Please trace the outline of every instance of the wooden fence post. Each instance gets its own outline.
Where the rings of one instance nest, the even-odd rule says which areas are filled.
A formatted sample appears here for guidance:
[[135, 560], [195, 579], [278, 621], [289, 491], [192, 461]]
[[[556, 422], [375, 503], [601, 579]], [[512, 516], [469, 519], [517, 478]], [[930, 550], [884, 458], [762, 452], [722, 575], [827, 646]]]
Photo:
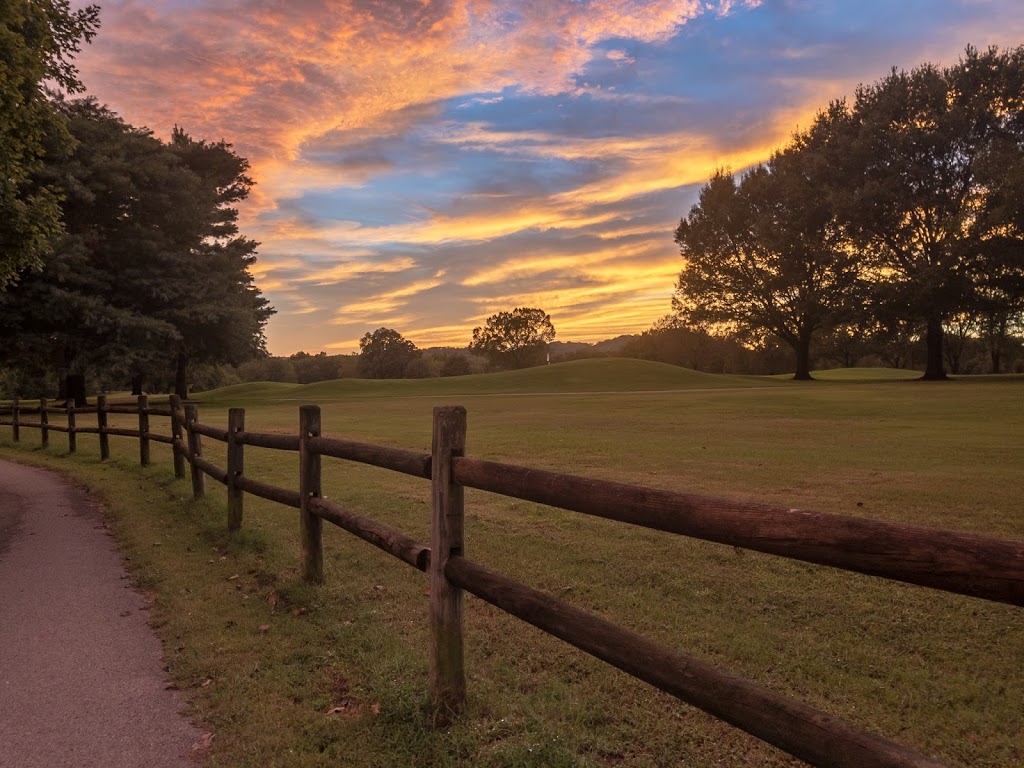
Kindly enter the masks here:
[[110, 455], [109, 446], [109, 435], [107, 432], [108, 422], [107, 401], [106, 395], [97, 395], [97, 419], [101, 460], [108, 460]]
[[462, 590], [450, 583], [445, 574], [445, 567], [450, 557], [463, 555], [464, 499], [463, 488], [452, 480], [452, 457], [464, 455], [466, 442], [466, 409], [459, 406], [440, 406], [433, 409], [432, 467], [432, 506], [431, 551], [429, 574], [430, 593], [429, 606], [431, 637], [430, 681], [434, 724], [438, 727], [445, 727], [464, 710], [466, 702], [466, 688], [464, 671]]
[[321, 458], [320, 454], [310, 450], [308, 444], [309, 438], [321, 436], [321, 416], [319, 406], [313, 405], [300, 406], [299, 454], [300, 472], [299, 481], [300, 503], [300, 536], [301, 554], [300, 571], [304, 580], [313, 583], [323, 583], [322, 520], [309, 509], [309, 499], [321, 497]]
[[47, 400], [46, 398], [40, 398], [40, 405], [41, 445], [44, 449], [48, 447], [49, 437], [48, 423]]
[[179, 420], [179, 415], [182, 409], [180, 396], [173, 393], [170, 397], [170, 405], [172, 414], [171, 419], [171, 428], [172, 438], [176, 441], [172, 446], [175, 479], [185, 479], [185, 457], [177, 441], [182, 441], [183, 435], [182, 426]]
[[73, 399], [66, 400], [66, 406], [68, 426], [68, 449], [69, 453], [75, 453], [77, 447], [76, 424], [75, 405]]
[[142, 467], [150, 466], [150, 441], [148, 437], [149, 429], [148, 396], [141, 393], [138, 397], [139, 437], [140, 463]]
[[245, 411], [241, 408], [231, 408], [228, 413], [227, 450], [228, 529], [231, 531], [240, 529], [242, 524], [244, 492], [237, 485], [237, 479], [244, 473], [244, 444], [239, 442], [237, 438], [238, 433], [244, 431], [244, 423]]
[[186, 426], [189, 452], [193, 459], [191, 463], [191, 475], [194, 498], [199, 498], [205, 495], [205, 475], [194, 460], [195, 457], [202, 457], [201, 435], [192, 428], [192, 424], [198, 422], [198, 407], [194, 404], [185, 404]]
[[12, 436], [13, 442], [17, 443], [20, 442], [19, 406], [19, 402], [18, 398], [14, 398], [12, 404], [11, 412], [12, 422]]

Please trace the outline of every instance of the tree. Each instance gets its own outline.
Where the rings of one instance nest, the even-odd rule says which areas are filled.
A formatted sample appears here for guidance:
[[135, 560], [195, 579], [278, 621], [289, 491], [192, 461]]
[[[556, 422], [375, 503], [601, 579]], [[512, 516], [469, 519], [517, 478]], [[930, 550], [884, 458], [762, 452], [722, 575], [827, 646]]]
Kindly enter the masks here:
[[548, 343], [555, 338], [556, 332], [549, 316], [542, 309], [530, 308], [516, 308], [510, 312], [501, 312], [488, 317], [483, 327], [474, 328], [470, 350], [483, 354], [496, 368], [517, 369], [540, 364], [544, 361]]
[[472, 369], [469, 359], [463, 354], [459, 352], [450, 352], [443, 356], [439, 374], [443, 377], [460, 376], [472, 374]]
[[382, 327], [372, 332], [367, 332], [360, 341], [359, 369], [360, 375], [368, 378], [381, 379], [402, 378], [411, 362], [420, 356], [420, 352], [414, 344], [403, 337], [400, 333], [393, 329]]
[[106, 109], [87, 99], [61, 105], [77, 145], [69, 158], [51, 157], [41, 176], [64, 195], [65, 235], [39, 271], [24, 274], [19, 285], [0, 295], [0, 335], [17, 341], [0, 353], [27, 346], [58, 368], [63, 381], [74, 384], [76, 400], [84, 396], [84, 375], [89, 369], [102, 368], [141, 388], [145, 372], [163, 371], [177, 364], [179, 393], [184, 391], [181, 352], [201, 361], [237, 362], [262, 350], [264, 324], [271, 311], [247, 273], [255, 244], [223, 228], [225, 217], [217, 181], [188, 167], [179, 154], [144, 130], [130, 126]]
[[339, 378], [340, 355], [328, 356], [324, 350], [314, 355], [301, 351], [289, 356], [295, 368], [298, 383], [305, 384]]
[[710, 323], [753, 345], [762, 344], [767, 335], [774, 335], [794, 350], [796, 380], [810, 380], [811, 345], [816, 334], [842, 323], [852, 315], [863, 289], [858, 258], [845, 246], [829, 201], [814, 185], [819, 166], [816, 136], [797, 136], [792, 146], [744, 174], [738, 183], [732, 174], [720, 170], [701, 191], [698, 202], [681, 222], [674, 235], [684, 261], [673, 302], [676, 313], [687, 323]]
[[1020, 258], [1022, 238], [1011, 209], [1024, 192], [1024, 175], [1020, 174], [1024, 153], [1024, 48], [1001, 52], [994, 48], [982, 53], [970, 47], [957, 65], [943, 69], [927, 64], [908, 72], [894, 70], [880, 82], [858, 88], [843, 131], [833, 132], [829, 140], [833, 174], [830, 189], [853, 243], [873, 273], [873, 281], [899, 313], [921, 325], [927, 345], [925, 379], [944, 379], [943, 350], [944, 322], [980, 303], [987, 289], [989, 297], [1002, 293], [997, 302], [1007, 307], [1020, 297], [1024, 263]]
[[83, 42], [90, 42], [98, 27], [99, 7], [91, 5], [72, 11], [68, 0], [0, 0], [0, 130], [0, 255], [0, 291], [15, 280], [18, 272], [26, 267], [39, 266], [43, 257], [50, 253], [61, 228], [58, 190], [38, 182], [34, 175], [42, 168], [45, 153], [67, 154], [73, 143], [63, 118], [52, 102], [51, 87], [74, 93], [84, 90], [72, 61]]
[[248, 175], [249, 161], [234, 153], [230, 144], [223, 141], [212, 143], [195, 140], [176, 126], [169, 145], [170, 152], [198, 179], [199, 195], [195, 202], [190, 233], [195, 239], [187, 251], [178, 251], [175, 267], [181, 299], [165, 301], [156, 314], [179, 330], [180, 337], [175, 350], [175, 391], [183, 397], [187, 396], [187, 368], [190, 362], [224, 362], [235, 364], [266, 353], [263, 329], [274, 310], [256, 287], [248, 270], [255, 261], [258, 243], [239, 234], [237, 223], [238, 211], [235, 205], [247, 197], [254, 182]]

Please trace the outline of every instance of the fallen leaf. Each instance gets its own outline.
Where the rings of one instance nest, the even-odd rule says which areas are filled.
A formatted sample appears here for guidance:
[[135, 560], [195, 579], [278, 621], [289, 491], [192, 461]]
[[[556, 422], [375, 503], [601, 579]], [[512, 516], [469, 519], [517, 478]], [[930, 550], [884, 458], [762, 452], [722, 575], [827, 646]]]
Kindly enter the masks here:
[[327, 712], [327, 715], [333, 715], [342, 713], [346, 711], [347, 707], [342, 707], [338, 706], [340, 707], [335, 707], [331, 709]]
[[267, 624], [263, 624], [259, 626], [259, 631], [262, 633], [266, 633], [271, 627], [271, 625]]
[[197, 752], [209, 749], [215, 736], [211, 731], [203, 734], [200, 738], [192, 747], [192, 752]]
[[293, 616], [298, 617], [303, 615], [307, 613], [307, 608], [303, 607], [299, 607], [293, 611]]
[[227, 578], [228, 582], [229, 581], [235, 580], [239, 578], [239, 574], [235, 574]]
[[276, 610], [277, 602], [278, 602], [275, 590], [271, 590], [267, 598], [268, 602], [271, 606], [272, 611]]
[[380, 704], [375, 702], [371, 704], [370, 708], [372, 713], [379, 716], [381, 708]]
[[210, 686], [213, 682], [211, 678], [208, 678], [204, 680], [204, 682], [199, 686], [203, 688]]

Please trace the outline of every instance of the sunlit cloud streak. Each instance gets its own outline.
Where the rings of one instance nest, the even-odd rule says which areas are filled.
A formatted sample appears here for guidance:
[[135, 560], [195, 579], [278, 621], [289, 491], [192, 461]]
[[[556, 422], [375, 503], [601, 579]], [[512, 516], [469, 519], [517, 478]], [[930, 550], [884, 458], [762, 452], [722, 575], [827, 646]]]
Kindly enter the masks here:
[[267, 331], [271, 351], [353, 351], [364, 332], [386, 324], [420, 345], [465, 345], [488, 314], [516, 306], [541, 306], [552, 315], [560, 339], [591, 341], [642, 330], [667, 311], [679, 260], [671, 233], [706, 179], [720, 166], [740, 170], [764, 159], [829, 101], [884, 75], [890, 66], [954, 62], [965, 45], [1016, 44], [1024, 37], [1024, 5], [1016, 0], [872, 0], [851, 4], [811, 0], [526, 0], [116, 0], [103, 6], [101, 33], [79, 60], [88, 88], [127, 119], [165, 136], [178, 124], [198, 138], [229, 141], [252, 162], [257, 186], [242, 210], [243, 232], [262, 243], [253, 276], [278, 310]]

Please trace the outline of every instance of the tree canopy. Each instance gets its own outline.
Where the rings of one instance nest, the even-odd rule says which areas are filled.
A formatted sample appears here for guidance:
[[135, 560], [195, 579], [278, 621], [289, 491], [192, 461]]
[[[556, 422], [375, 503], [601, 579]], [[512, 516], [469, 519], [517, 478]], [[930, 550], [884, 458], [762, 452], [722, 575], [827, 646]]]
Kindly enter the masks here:
[[420, 356], [420, 352], [413, 342], [406, 339], [395, 329], [381, 327], [372, 332], [367, 332], [359, 342], [360, 350], [358, 365], [359, 374], [368, 378], [383, 379], [402, 378], [408, 369]]
[[71, 149], [73, 142], [63, 117], [54, 105], [52, 88], [75, 94], [84, 90], [72, 60], [83, 42], [90, 42], [98, 27], [99, 7], [91, 5], [73, 11], [68, 0], [0, 0], [0, 49], [3, 55], [0, 70], [0, 222], [0, 291], [12, 282], [20, 270], [40, 264], [43, 257], [50, 253], [61, 228], [60, 191], [39, 181], [35, 176], [42, 168], [45, 155], [65, 154]]
[[495, 367], [511, 369], [517, 369], [539, 364], [544, 362], [547, 344], [555, 338], [556, 332], [549, 315], [537, 308], [516, 308], [511, 311], [500, 312], [487, 318], [484, 326], [474, 328], [470, 350], [480, 353]]

